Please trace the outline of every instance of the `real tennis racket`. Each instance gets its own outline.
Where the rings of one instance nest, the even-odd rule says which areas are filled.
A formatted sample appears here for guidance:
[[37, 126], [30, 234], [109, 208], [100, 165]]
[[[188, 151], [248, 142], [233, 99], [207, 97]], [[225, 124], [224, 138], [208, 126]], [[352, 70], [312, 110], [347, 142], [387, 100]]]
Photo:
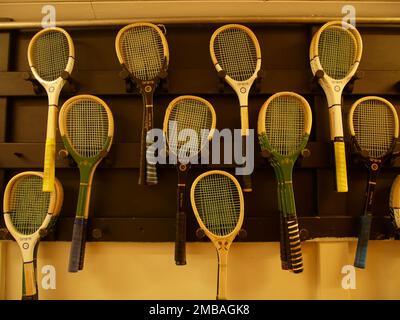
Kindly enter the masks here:
[[258, 124], [258, 128], [259, 140], [262, 150], [267, 150], [271, 155], [270, 160], [275, 168], [278, 182], [281, 181], [281, 198], [284, 226], [284, 230], [287, 234], [286, 244], [281, 244], [281, 255], [283, 251], [282, 247], [290, 250], [287, 254], [290, 268], [296, 273], [303, 272], [303, 265], [298, 225], [296, 211], [292, 180], [292, 175], [294, 164], [301, 152], [307, 144], [311, 129], [312, 121], [312, 116], [310, 107], [307, 101], [301, 96], [295, 93], [289, 92], [280, 92], [270, 97], [263, 105], [259, 113]]
[[63, 29], [54, 27], [44, 29], [37, 33], [31, 40], [28, 47], [28, 60], [32, 74], [45, 89], [47, 93], [49, 106], [48, 115], [46, 137], [44, 163], [44, 168], [43, 191], [48, 192], [54, 191], [55, 163], [56, 141], [56, 131], [58, 107], [59, 95], [66, 81], [63, 77], [63, 73], [67, 72], [69, 75], [72, 71], [74, 66], [74, 59], [75, 55], [73, 42], [71, 36]]
[[76, 212], [76, 217], [74, 223], [69, 263], [69, 272], [76, 272], [83, 269], [87, 223], [89, 212], [90, 195], [93, 177], [96, 168], [103, 158], [107, 155], [112, 143], [114, 132], [114, 123], [111, 111], [105, 102], [97, 97], [90, 95], [80, 95], [67, 100], [62, 107], [59, 116], [59, 126], [62, 139], [66, 149], [78, 165], [80, 173], [80, 182], [79, 193]]
[[55, 183], [54, 192], [42, 192], [44, 173], [28, 171], [20, 173], [14, 176], [8, 183], [5, 190], [3, 203], [5, 224], [10, 233], [16, 241], [21, 251], [23, 262], [23, 271], [22, 300], [38, 300], [38, 288], [36, 278], [36, 268], [37, 250], [42, 230], [50, 228], [54, 223], [61, 209], [63, 198], [63, 189], [58, 179], [54, 179]]
[[197, 163], [201, 151], [207, 146], [213, 135], [216, 124], [216, 115], [213, 106], [206, 100], [199, 97], [186, 95], [178, 97], [170, 102], [165, 114], [163, 128], [164, 133], [166, 140], [170, 163], [172, 156], [176, 157], [178, 173], [178, 187], [177, 191], [178, 205], [176, 220], [175, 259], [176, 265], [186, 265], [186, 215], [185, 211], [186, 207], [186, 183], [187, 175], [192, 162]]
[[390, 195], [390, 204], [389, 202], [390, 209], [390, 213], [392, 220], [392, 222], [397, 234], [400, 234], [400, 175], [398, 175], [395, 179], [392, 185]]
[[[223, 72], [225, 75], [224, 79], [233, 89], [236, 93], [238, 97], [240, 105], [242, 145], [242, 156], [247, 154], [246, 149], [249, 125], [248, 116], [248, 98], [250, 89], [261, 67], [261, 50], [257, 39], [253, 32], [248, 28], [242, 25], [234, 24], [229, 24], [221, 27], [214, 32], [211, 38], [210, 45], [210, 55], [217, 72]], [[243, 175], [243, 192], [252, 192], [251, 175]]]
[[355, 150], [359, 153], [369, 171], [369, 177], [363, 214], [360, 218], [360, 229], [354, 266], [360, 268], [365, 268], [368, 243], [370, 232], [373, 209], [374, 197], [378, 174], [382, 166], [392, 153], [394, 147], [398, 139], [399, 131], [399, 120], [394, 106], [387, 100], [379, 97], [371, 96], [358, 99], [352, 106], [350, 110], [348, 123]]
[[191, 189], [191, 202], [193, 210], [200, 227], [213, 243], [217, 250], [218, 257], [217, 300], [227, 300], [227, 274], [228, 252], [233, 241], [240, 230], [244, 219], [244, 202], [242, 190], [240, 185], [234, 176], [224, 171], [217, 170], [213, 170], [204, 173], [197, 177], [193, 183]]
[[354, 75], [357, 70], [361, 58], [363, 45], [361, 37], [357, 29], [350, 24], [340, 21], [334, 21], [324, 24], [314, 36], [310, 48], [310, 65], [314, 76], [318, 70], [322, 70], [324, 74], [322, 78], [319, 78], [319, 82], [324, 91], [327, 98], [329, 112], [331, 141], [333, 142], [334, 148], [336, 176], [336, 188], [338, 192], [348, 192], [345, 148], [342, 119], [342, 93], [344, 88]]
[[147, 133], [153, 128], [153, 95], [160, 78], [165, 77], [169, 61], [169, 52], [167, 40], [160, 28], [153, 24], [149, 23], [136, 23], [126, 26], [120, 30], [116, 38], [115, 46], [118, 59], [123, 68], [129, 73], [131, 79], [135, 81], [143, 97], [143, 119], [141, 139], [140, 169], [139, 174], [139, 184], [144, 184], [153, 185], [158, 183], [154, 153], [150, 147], [154, 142]]

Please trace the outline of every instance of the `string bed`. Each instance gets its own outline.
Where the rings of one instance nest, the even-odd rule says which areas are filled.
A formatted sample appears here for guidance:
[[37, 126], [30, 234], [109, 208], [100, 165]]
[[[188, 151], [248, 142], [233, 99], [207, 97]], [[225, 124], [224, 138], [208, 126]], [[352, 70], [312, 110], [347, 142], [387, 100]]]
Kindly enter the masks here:
[[232, 180], [227, 176], [220, 174], [210, 174], [199, 180], [195, 187], [194, 194], [195, 204], [199, 215], [206, 228], [215, 235], [220, 236], [225, 236], [232, 232], [235, 228], [238, 222], [240, 214], [240, 198], [238, 189]]
[[380, 100], [372, 99], [368, 100], [365, 100], [355, 107], [353, 115], [353, 126], [355, 133], [355, 137], [361, 149], [368, 151], [369, 157], [378, 158], [382, 157], [388, 153], [392, 146], [394, 138], [395, 126], [394, 115], [390, 107]]
[[226, 71], [226, 74], [236, 81], [244, 81], [250, 78], [254, 73], [256, 69], [257, 57], [256, 47], [252, 39], [243, 29], [231, 28], [230, 29], [226, 29], [220, 32], [215, 38], [213, 46], [216, 58], [222, 69]]
[[283, 156], [287, 156], [297, 152], [304, 136], [305, 118], [302, 102], [297, 97], [282, 95], [272, 100], [267, 108], [265, 121], [266, 135], [269, 143], [277, 152]]
[[104, 149], [108, 136], [109, 124], [108, 115], [106, 109], [98, 102], [88, 99], [80, 99], [68, 108], [66, 116], [66, 132], [70, 143], [77, 153], [82, 157], [88, 158], [96, 156]]
[[[194, 99], [182, 99], [173, 107], [170, 113], [168, 121], [168, 133], [167, 131], [169, 150], [181, 157], [185, 157], [189, 156], [191, 152], [198, 154], [201, 150], [203, 146], [201, 142], [206, 142], [208, 137], [209, 132], [204, 131], [204, 129], [212, 130], [212, 119], [213, 121], [212, 113], [207, 105], [201, 101]], [[189, 136], [191, 137], [184, 141], [179, 141], [179, 134], [186, 129], [190, 129], [195, 131], [196, 135], [195, 137]], [[176, 134], [173, 133], [172, 128], [175, 129]], [[174, 123], [170, 121], [176, 121]]]
[[62, 72], [64, 71], [67, 65], [69, 56], [69, 47], [67, 37], [62, 32], [56, 31], [50, 31], [44, 33], [37, 38], [33, 46], [33, 50], [32, 54], [34, 65], [40, 77], [46, 81], [53, 81], [60, 77]]
[[349, 31], [337, 26], [325, 29], [320, 36], [318, 46], [318, 54], [323, 71], [330, 77], [334, 79], [344, 79], [350, 71], [355, 61], [357, 48], [354, 36]]
[[156, 78], [160, 72], [163, 66], [164, 56], [164, 49], [161, 37], [157, 30], [148, 26], [139, 26], [128, 29], [126, 32], [124, 32], [121, 38], [121, 50], [124, 63], [128, 70], [137, 78], [141, 80], [151, 80]]
[[10, 193], [9, 206], [9, 212], [12, 223], [18, 232], [25, 235], [29, 235], [34, 233], [39, 229], [48, 213], [51, 193], [46, 192], [42, 192], [43, 181], [41, 177], [35, 176], [23, 176], [15, 182]]

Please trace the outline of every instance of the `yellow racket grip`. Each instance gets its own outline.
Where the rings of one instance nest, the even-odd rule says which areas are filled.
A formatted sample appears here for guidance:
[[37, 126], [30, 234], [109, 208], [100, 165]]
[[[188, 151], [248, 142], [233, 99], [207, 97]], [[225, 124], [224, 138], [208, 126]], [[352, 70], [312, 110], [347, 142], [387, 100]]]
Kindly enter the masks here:
[[23, 263], [24, 280], [25, 294], [25, 296], [29, 297], [33, 297], [37, 294], [36, 279], [35, 271], [34, 262]]
[[335, 157], [336, 179], [336, 184], [337, 192], [348, 192], [347, 175], [346, 163], [345, 144], [343, 141], [334, 141], [334, 153]]
[[55, 158], [56, 146], [55, 139], [51, 138], [47, 139], [46, 138], [45, 151], [44, 165], [43, 188], [43, 192], [53, 192], [55, 187]]

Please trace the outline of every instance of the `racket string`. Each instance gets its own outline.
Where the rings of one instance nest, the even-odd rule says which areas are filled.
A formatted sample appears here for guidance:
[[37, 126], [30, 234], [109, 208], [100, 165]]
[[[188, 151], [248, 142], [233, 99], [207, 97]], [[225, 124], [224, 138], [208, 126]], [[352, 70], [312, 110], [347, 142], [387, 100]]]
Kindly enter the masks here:
[[17, 231], [22, 234], [27, 235], [35, 233], [40, 228], [49, 210], [51, 193], [46, 192], [42, 192], [43, 181], [41, 177], [32, 175], [28, 176], [24, 176], [18, 179], [13, 186], [10, 192], [9, 207], [9, 214], [12, 222]]
[[393, 144], [395, 131], [395, 124], [394, 117], [398, 115], [393, 114], [392, 109], [383, 102], [376, 99], [370, 99], [362, 102], [355, 107], [353, 115], [353, 126], [355, 133], [355, 137], [361, 149], [368, 151], [369, 156], [375, 158], [381, 158], [389, 152]]
[[257, 60], [257, 54], [256, 47], [252, 38], [244, 30], [236, 28], [230, 28], [222, 31], [216, 36], [213, 45], [214, 51], [217, 61], [223, 70], [225, 70], [228, 76], [237, 81], [244, 81], [252, 77], [256, 70]]
[[229, 234], [235, 229], [240, 217], [241, 207], [241, 200], [238, 189], [233, 181], [227, 176], [219, 174], [210, 174], [201, 179], [196, 185], [194, 193], [194, 199], [199, 216], [203, 223], [209, 231], [218, 236], [224, 236]]
[[304, 136], [305, 120], [305, 116], [302, 102], [297, 97], [281, 95], [270, 102], [267, 108], [265, 120], [266, 136], [271, 147], [281, 155], [286, 156], [290, 155], [298, 151], [299, 148]]
[[[211, 130], [213, 125], [213, 115], [208, 105], [196, 99], [182, 99], [174, 106], [170, 112], [168, 120], [168, 129], [167, 133], [169, 150], [181, 157], [187, 157], [189, 154], [192, 155], [198, 154], [202, 149], [208, 140], [209, 130]], [[195, 130], [196, 136], [189, 135], [189, 140], [180, 141], [179, 136], [182, 131], [187, 129]], [[176, 134], [173, 133], [175, 129]], [[170, 126], [176, 126], [174, 128]]]
[[32, 55], [35, 68], [41, 78], [46, 81], [53, 81], [60, 77], [62, 72], [64, 71], [68, 63], [69, 55], [69, 44], [66, 35], [59, 31], [48, 31], [39, 36], [34, 43]]
[[121, 49], [124, 63], [130, 72], [137, 78], [141, 80], [151, 80], [156, 78], [162, 69], [164, 60], [164, 46], [160, 35], [158, 31], [152, 27], [146, 26], [136, 26], [127, 30], [121, 37]]
[[109, 123], [108, 114], [105, 108], [99, 103], [95, 101], [86, 99], [79, 100], [69, 107], [66, 116], [66, 133], [71, 145], [80, 156], [86, 158], [90, 158], [98, 155], [104, 148], [108, 139]]
[[318, 54], [323, 71], [330, 77], [334, 79], [342, 79], [346, 77], [355, 62], [356, 56], [357, 46], [355, 38], [349, 31], [338, 26], [334, 26], [324, 30], [320, 35], [318, 46]]

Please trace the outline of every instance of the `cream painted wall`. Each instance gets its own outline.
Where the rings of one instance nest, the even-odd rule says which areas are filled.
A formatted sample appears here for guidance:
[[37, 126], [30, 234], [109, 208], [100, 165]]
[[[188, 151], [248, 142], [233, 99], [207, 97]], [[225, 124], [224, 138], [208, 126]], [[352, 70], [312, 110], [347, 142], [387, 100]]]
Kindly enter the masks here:
[[[176, 267], [173, 260], [173, 243], [91, 243], [87, 245], [86, 265], [82, 272], [73, 275], [67, 272], [69, 249], [69, 242], [41, 242], [37, 261], [39, 273], [42, 266], [50, 264], [56, 268], [56, 290], [40, 290], [40, 299], [214, 299], [216, 294], [217, 256], [211, 243], [188, 243], [188, 266]], [[352, 263], [356, 245], [354, 241], [324, 241], [303, 243], [305, 270], [303, 274], [297, 275], [280, 270], [279, 243], [234, 243], [231, 249], [228, 267], [228, 299], [400, 299], [400, 241], [371, 241], [368, 254], [367, 270], [356, 270], [356, 290], [345, 290], [341, 288], [341, 282], [344, 275], [340, 273], [343, 266]], [[21, 291], [21, 260], [19, 250], [15, 242], [3, 240], [0, 244], [0, 267], [0, 298], [11, 299], [20, 299]], [[1, 279], [4, 274], [5, 286], [2, 293]]]

